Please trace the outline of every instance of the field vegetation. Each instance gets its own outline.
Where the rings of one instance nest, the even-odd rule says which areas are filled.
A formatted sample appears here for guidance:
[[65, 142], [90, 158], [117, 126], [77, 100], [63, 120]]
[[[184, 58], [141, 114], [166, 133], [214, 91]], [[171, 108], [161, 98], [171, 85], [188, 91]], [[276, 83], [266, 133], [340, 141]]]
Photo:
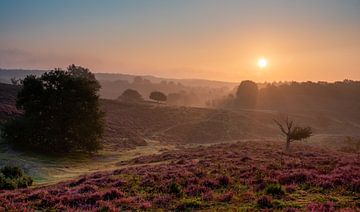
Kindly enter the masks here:
[[330, 211], [341, 209], [354, 210], [360, 206], [360, 162], [354, 155], [331, 150], [325, 150], [301, 144], [292, 144], [293, 152], [289, 154], [282, 151], [283, 143], [271, 141], [250, 141], [228, 144], [220, 144], [165, 152], [157, 155], [142, 156], [121, 163], [122, 168], [113, 171], [99, 172], [82, 176], [77, 179], [49, 186], [37, 188], [18, 190], [14, 192], [4, 191], [0, 193], [0, 206], [7, 210], [16, 210], [26, 208], [34, 210], [56, 209], [61, 210], [92, 210], [96, 209], [106, 211], [129, 210], [161, 209], [173, 210], [198, 209], [209, 210], [221, 209], [254, 210], [269, 209], [293, 211], [299, 210]]

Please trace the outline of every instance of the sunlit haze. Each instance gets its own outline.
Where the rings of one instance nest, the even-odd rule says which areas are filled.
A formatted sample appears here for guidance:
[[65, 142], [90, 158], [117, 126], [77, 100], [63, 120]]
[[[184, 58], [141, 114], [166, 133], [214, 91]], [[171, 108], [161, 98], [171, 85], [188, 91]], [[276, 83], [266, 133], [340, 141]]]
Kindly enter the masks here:
[[[331, 81], [347, 79], [360, 79], [360, 0], [338, 0], [248, 0], [244, 1], [226, 0], [222, 1], [210, 0], [185, 1], [179, 0], [160, 1], [156, 0], [129, 1], [113, 0], [104, 1], [88, 0], [66, 0], [62, 1], [48, 0], [21, 1], [17, 0], [0, 0], [0, 68], [48, 69], [56, 67], [64, 67], [73, 63], [88, 67], [95, 72], [109, 72], [148, 75], [176, 78], [200, 78], [227, 81], [240, 81], [246, 79], [257, 81], [274, 81], [295, 80], [299, 81], [318, 80]], [[259, 59], [262, 55], [267, 58]]]

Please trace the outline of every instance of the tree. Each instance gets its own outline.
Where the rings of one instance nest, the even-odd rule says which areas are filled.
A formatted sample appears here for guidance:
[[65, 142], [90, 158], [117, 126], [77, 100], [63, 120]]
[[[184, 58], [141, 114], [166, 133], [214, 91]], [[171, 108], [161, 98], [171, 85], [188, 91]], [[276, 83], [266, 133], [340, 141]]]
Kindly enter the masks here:
[[11, 80], [11, 84], [14, 85], [20, 85], [21, 80], [14, 77], [12, 77]]
[[149, 97], [149, 98], [158, 102], [162, 101], [163, 102], [167, 100], [167, 96], [163, 93], [158, 91], [154, 91], [153, 93], [152, 91]]
[[32, 75], [26, 77], [21, 83], [21, 89], [18, 94], [16, 104], [17, 108], [23, 111], [22, 115], [6, 122], [3, 126], [1, 133], [5, 141], [17, 148], [27, 149], [51, 153], [65, 153], [77, 151], [81, 151], [90, 152], [95, 151], [101, 147], [100, 141], [103, 131], [104, 125], [103, 120], [104, 114], [100, 109], [99, 98], [98, 93], [100, 86], [94, 75], [88, 69], [78, 66], [72, 65], [67, 68], [67, 71], [56, 69], [45, 73], [39, 77]]
[[246, 80], [247, 81], [242, 81], [240, 85], [238, 87], [236, 94], [235, 104], [238, 106], [248, 108], [254, 108], [257, 102], [258, 92], [258, 87], [256, 83], [252, 81]]
[[274, 121], [286, 138], [286, 151], [288, 151], [290, 147], [290, 144], [294, 141], [299, 141], [310, 137], [313, 133], [311, 127], [306, 127], [294, 126], [294, 122], [288, 119], [290, 118], [286, 117], [286, 118], [282, 123], [276, 120], [274, 120]]
[[143, 98], [139, 92], [135, 90], [131, 89], [128, 89], [124, 91], [118, 98], [120, 101], [131, 102], [139, 102], [143, 101]]

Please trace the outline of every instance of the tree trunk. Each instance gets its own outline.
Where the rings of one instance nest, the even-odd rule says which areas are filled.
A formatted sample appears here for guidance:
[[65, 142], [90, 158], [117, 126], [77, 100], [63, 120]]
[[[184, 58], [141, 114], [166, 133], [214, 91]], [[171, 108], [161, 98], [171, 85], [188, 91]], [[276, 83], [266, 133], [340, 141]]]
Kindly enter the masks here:
[[290, 139], [287, 139], [286, 142], [286, 151], [288, 152], [290, 148], [290, 141], [291, 143]]

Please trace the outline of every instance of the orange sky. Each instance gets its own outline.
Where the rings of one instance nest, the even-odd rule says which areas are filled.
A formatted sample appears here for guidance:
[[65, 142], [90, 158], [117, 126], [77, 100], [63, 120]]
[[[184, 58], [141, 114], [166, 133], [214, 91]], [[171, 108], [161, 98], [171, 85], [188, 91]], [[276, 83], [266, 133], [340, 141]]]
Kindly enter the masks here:
[[[0, 3], [0, 64], [0, 68], [20, 68], [47, 69], [57, 67], [64, 67], [72, 63], [88, 67], [95, 72], [114, 72], [134, 74], [147, 74], [175, 78], [202, 78], [227, 81], [239, 81], [247, 78], [255, 81], [314, 80], [323, 80], [330, 81], [348, 79], [360, 80], [360, 2], [355, 0], [339, 1], [332, 0], [302, 1], [269, 0], [239, 1], [224, 0], [221, 4], [214, 0], [154, 2], [142, 1], [110, 1], [102, 4], [92, 0], [75, 2], [65, 0], [63, 3], [36, 0], [30, 3], [5, 0]], [[257, 68], [257, 60], [260, 56], [267, 58], [269, 66], [264, 69]]]

